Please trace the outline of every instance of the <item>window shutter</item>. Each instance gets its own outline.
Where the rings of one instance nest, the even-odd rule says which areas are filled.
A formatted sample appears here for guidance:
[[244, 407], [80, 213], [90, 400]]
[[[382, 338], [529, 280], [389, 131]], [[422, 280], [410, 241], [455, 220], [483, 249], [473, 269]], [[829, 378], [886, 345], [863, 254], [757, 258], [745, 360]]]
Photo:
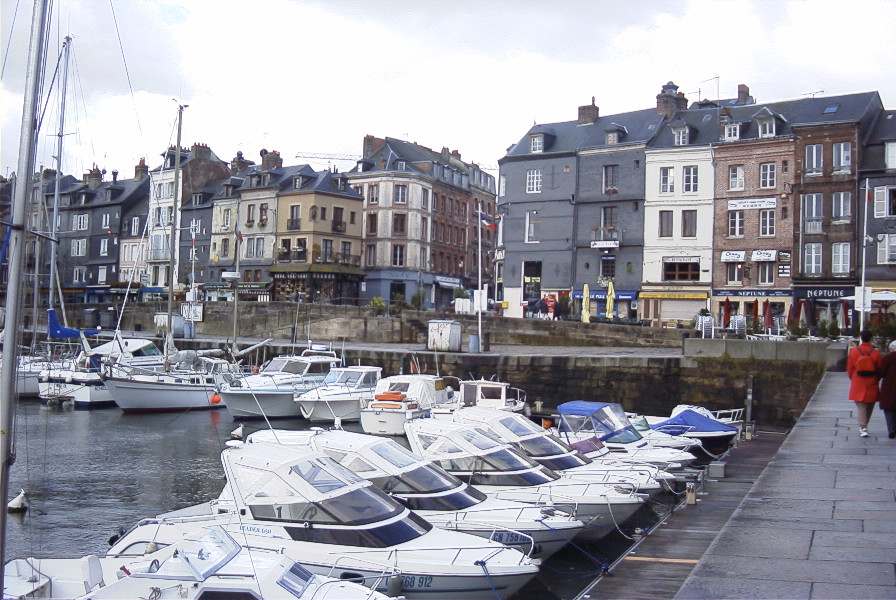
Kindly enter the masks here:
[[876, 187], [874, 190], [874, 218], [882, 218], [887, 216], [887, 209], [886, 194], [887, 188], [883, 187]]
[[880, 265], [887, 264], [887, 260], [888, 240], [889, 235], [886, 235], [884, 239], [877, 243], [877, 264]]

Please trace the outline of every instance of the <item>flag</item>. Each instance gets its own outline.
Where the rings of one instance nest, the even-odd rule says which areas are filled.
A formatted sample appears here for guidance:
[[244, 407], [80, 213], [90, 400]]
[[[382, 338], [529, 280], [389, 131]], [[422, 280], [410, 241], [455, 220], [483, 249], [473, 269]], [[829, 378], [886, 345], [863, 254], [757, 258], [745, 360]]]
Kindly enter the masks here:
[[496, 219], [487, 213], [480, 210], [478, 213], [480, 224], [484, 226], [489, 230], [493, 232], [497, 230], [498, 225]]

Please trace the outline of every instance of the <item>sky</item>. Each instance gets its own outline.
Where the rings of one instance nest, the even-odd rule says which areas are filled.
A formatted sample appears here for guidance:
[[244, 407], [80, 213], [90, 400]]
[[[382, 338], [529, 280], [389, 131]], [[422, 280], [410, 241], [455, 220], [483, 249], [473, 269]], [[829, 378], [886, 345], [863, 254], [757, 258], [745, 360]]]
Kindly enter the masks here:
[[[896, 107], [896, 78], [889, 76], [889, 65], [896, 63], [896, 45], [890, 43], [894, 2], [661, 1], [615, 2], [594, 0], [549, 2], [518, 0], [433, 2], [382, 0], [376, 2], [259, 0], [253, 2], [222, 0], [55, 0], [47, 72], [53, 73], [64, 35], [72, 37], [62, 170], [79, 176], [92, 165], [130, 177], [141, 156], [153, 167], [166, 147], [173, 142], [177, 100], [185, 105], [182, 144], [205, 143], [227, 162], [239, 151], [257, 162], [260, 149], [279, 150], [286, 164], [308, 163], [324, 169], [330, 161], [297, 158], [296, 154], [358, 155], [365, 134], [403, 138], [439, 150], [443, 145], [461, 152], [463, 159], [496, 170], [498, 159], [536, 123], [575, 120], [578, 106], [595, 99], [602, 115], [651, 107], [662, 84], [672, 79], [690, 99], [736, 96], [737, 83], [746, 83], [760, 102], [820, 92], [824, 95], [877, 89], [886, 107]], [[0, 32], [5, 65], [0, 89], [0, 174], [15, 171], [32, 0], [0, 0]], [[58, 84], [49, 99], [38, 149], [37, 165], [53, 162], [59, 114]], [[340, 170], [350, 169], [353, 162], [331, 161]], [[121, 48], [113, 19], [113, 10], [119, 26]]]

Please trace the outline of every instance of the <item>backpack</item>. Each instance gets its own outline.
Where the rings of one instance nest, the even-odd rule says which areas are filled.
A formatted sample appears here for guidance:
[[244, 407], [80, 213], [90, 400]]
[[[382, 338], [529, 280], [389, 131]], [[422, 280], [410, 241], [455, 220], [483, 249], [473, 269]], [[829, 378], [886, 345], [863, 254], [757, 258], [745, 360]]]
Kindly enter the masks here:
[[856, 363], [856, 372], [859, 376], [869, 378], [877, 376], [877, 372], [872, 355], [871, 353], [864, 353], [859, 346], [858, 351], [860, 355]]

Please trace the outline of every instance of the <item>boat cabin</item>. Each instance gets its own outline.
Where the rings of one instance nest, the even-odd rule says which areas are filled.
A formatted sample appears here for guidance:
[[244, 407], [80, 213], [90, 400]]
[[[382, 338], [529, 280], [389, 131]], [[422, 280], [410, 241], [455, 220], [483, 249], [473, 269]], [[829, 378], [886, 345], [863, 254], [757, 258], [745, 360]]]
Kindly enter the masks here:
[[443, 378], [434, 375], [412, 374], [410, 375], [398, 375], [380, 379], [376, 386], [375, 397], [386, 393], [403, 394], [408, 401], [416, 402], [420, 406], [427, 409], [438, 405], [453, 402], [454, 393]]
[[526, 397], [525, 393], [518, 388], [512, 388], [508, 383], [497, 381], [480, 379], [460, 381], [460, 398], [463, 406], [476, 406], [516, 412], [522, 411], [525, 407]]
[[340, 364], [334, 353], [330, 356], [316, 355], [305, 355], [301, 356], [286, 356], [273, 358], [261, 369], [261, 374], [268, 376], [284, 375], [291, 376], [318, 376], [322, 378], [333, 368]]
[[643, 438], [629, 419], [621, 405], [617, 403], [611, 403], [577, 400], [564, 403], [558, 406], [559, 416], [559, 425], [558, 430], [561, 440], [571, 443], [594, 436], [605, 444], [623, 445], [635, 443], [639, 444], [644, 443]]
[[382, 369], [380, 367], [360, 366], [351, 366], [331, 369], [323, 381], [323, 387], [342, 387], [352, 390], [374, 389], [380, 379]]

